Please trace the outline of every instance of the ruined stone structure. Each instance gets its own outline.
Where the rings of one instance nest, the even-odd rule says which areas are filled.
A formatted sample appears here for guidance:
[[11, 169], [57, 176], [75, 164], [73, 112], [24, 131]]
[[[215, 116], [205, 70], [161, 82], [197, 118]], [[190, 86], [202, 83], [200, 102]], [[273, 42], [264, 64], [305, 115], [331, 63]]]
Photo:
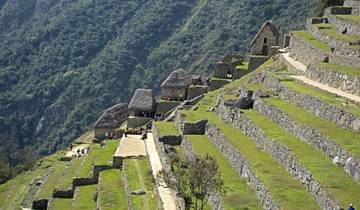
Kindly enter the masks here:
[[122, 123], [126, 121], [128, 117], [128, 113], [127, 104], [123, 103], [119, 103], [111, 107], [104, 111], [104, 112], [96, 122], [94, 125], [94, 129], [95, 135], [96, 138], [100, 138], [105, 136], [105, 133], [107, 133], [111, 132], [115, 134], [117, 129]]
[[251, 47], [251, 54], [254, 55], [270, 56], [274, 53], [271, 48], [279, 45], [279, 39], [280, 35], [277, 29], [274, 24], [270, 21], [266, 21], [263, 25], [252, 41], [250, 45]]
[[130, 115], [128, 119], [128, 127], [133, 128], [139, 127], [146, 124], [148, 122], [153, 118], [156, 110], [156, 102], [153, 93], [151, 89], [137, 89], [134, 94], [130, 102], [128, 107]]
[[192, 78], [190, 74], [183, 69], [179, 69], [177, 70], [172, 72], [167, 78], [161, 85], [162, 90], [161, 93], [161, 99], [170, 101], [173, 100], [178, 101], [182, 101], [186, 99], [187, 97], [188, 89], [191, 84], [192, 80]]

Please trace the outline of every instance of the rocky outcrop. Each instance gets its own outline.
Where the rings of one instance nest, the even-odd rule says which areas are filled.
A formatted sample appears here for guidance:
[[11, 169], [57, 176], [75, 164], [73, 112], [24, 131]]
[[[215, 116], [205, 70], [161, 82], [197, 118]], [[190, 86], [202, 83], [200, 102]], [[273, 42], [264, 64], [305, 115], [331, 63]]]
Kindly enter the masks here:
[[321, 185], [312, 175], [310, 171], [301, 165], [290, 149], [280, 144], [274, 140], [270, 139], [251, 121], [243, 114], [239, 108], [221, 105], [218, 110], [218, 115], [223, 121], [231, 123], [235, 127], [239, 128], [243, 133], [253, 139], [256, 144], [260, 150], [265, 151], [270, 154], [272, 158], [285, 168], [293, 177], [300, 181], [303, 185], [312, 195], [318, 203], [323, 209], [336, 209], [340, 208], [339, 204], [329, 196], [325, 189]]
[[352, 155], [347, 151], [339, 145], [335, 144], [330, 138], [322, 133], [316, 129], [304, 124], [302, 124], [290, 118], [286, 113], [274, 106], [268, 104], [262, 99], [259, 98], [255, 100], [254, 109], [272, 121], [276, 123], [287, 132], [294, 135], [300, 139], [304, 141], [316, 149], [322, 151], [325, 155], [333, 160], [333, 162], [343, 167], [346, 172], [358, 183], [360, 183], [360, 164], [359, 160]]

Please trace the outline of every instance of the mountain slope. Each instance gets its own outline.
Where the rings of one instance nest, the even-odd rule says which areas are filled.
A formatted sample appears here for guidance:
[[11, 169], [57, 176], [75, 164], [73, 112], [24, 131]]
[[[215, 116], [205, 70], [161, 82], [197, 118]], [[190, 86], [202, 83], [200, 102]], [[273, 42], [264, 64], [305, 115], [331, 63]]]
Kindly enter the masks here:
[[61, 1], [31, 0], [27, 1], [15, 0], [0, 0], [0, 141], [2, 145], [0, 149], [0, 164], [5, 165], [10, 162], [10, 167], [19, 166], [14, 170], [0, 171], [0, 182], [23, 168], [20, 164], [27, 165], [27, 155], [34, 158], [34, 152], [41, 155], [48, 154], [66, 145], [93, 123], [103, 109], [119, 101], [127, 101], [136, 87], [158, 87], [159, 83], [174, 69], [182, 67], [198, 73], [211, 72], [213, 64], [223, 54], [231, 52], [247, 53], [247, 45], [263, 22], [270, 19], [274, 20], [282, 33], [302, 26], [306, 17], [311, 16], [314, 11], [315, 0], [238, 1], [228, 0], [221, 1], [211, 0], [158, 1], [152, 0], [120, 1], [110, 0], [99, 1], [91, 0]]

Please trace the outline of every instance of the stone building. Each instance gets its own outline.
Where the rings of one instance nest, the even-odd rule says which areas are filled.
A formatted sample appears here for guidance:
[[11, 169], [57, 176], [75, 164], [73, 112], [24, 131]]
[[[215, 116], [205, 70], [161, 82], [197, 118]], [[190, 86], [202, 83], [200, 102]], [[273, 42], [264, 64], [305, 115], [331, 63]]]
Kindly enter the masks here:
[[128, 117], [128, 113], [127, 104], [123, 103], [119, 103], [111, 107], [104, 111], [104, 112], [96, 122], [94, 125], [94, 129], [95, 135], [96, 138], [100, 138], [105, 137], [105, 133], [109, 133], [111, 132], [115, 134], [116, 133], [116, 129], [119, 128], [122, 123], [126, 121]]
[[254, 55], [260, 55], [267, 56], [272, 54], [271, 52], [271, 48], [275, 46], [279, 46], [279, 39], [280, 35], [277, 29], [273, 23], [271, 22], [273, 21], [268, 21], [263, 24], [263, 25], [252, 41], [250, 45], [251, 47], [251, 54]]
[[223, 60], [217, 63], [215, 68], [214, 75], [212, 75], [216, 78], [229, 79], [233, 79], [234, 72], [236, 67], [243, 64], [244, 58], [242, 55], [236, 54], [228, 54], [224, 56]]
[[192, 82], [192, 78], [190, 74], [186, 71], [183, 69], [178, 69], [170, 74], [167, 78], [161, 85], [162, 90], [161, 93], [161, 99], [169, 101], [182, 101], [186, 99], [187, 97], [188, 89]]
[[145, 124], [151, 120], [154, 116], [156, 109], [156, 102], [153, 93], [151, 89], [137, 89], [134, 94], [130, 102], [128, 107], [130, 115], [128, 121], [128, 126], [133, 128], [135, 127], [139, 127]]

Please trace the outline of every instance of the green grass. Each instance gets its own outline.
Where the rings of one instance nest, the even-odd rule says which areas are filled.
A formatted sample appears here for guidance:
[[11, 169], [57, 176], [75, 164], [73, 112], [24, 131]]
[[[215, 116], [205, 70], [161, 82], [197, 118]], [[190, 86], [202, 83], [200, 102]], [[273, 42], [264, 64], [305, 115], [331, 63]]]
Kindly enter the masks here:
[[127, 179], [130, 191], [134, 191], [136, 190], [143, 189], [147, 192], [145, 195], [129, 195], [132, 201], [133, 209], [138, 210], [157, 210], [159, 207], [159, 202], [156, 195], [156, 191], [153, 183], [151, 177], [153, 177], [149, 174], [150, 168], [149, 164], [147, 159], [125, 159], [124, 162], [126, 179]]
[[337, 31], [332, 24], [329, 24], [323, 23], [321, 24], [314, 24], [314, 26], [318, 28], [320, 31], [322, 33], [332, 37], [338, 40], [340, 40], [352, 43], [360, 40], [360, 37], [352, 35], [342, 34]]
[[74, 158], [71, 162], [71, 163], [70, 167], [66, 170], [66, 174], [62, 177], [60, 181], [56, 186], [57, 189], [63, 189], [63, 190], [71, 188], [72, 186], [73, 179], [76, 173], [80, 168], [86, 156], [82, 156], [78, 158]]
[[119, 141], [117, 140], [107, 140], [105, 145], [101, 153], [98, 157], [95, 162], [95, 165], [111, 165], [112, 158], [116, 150], [119, 143]]
[[335, 124], [314, 115], [300, 108], [295, 105], [281, 100], [277, 98], [269, 98], [265, 100], [270, 104], [275, 106], [279, 108], [288, 114], [290, 118], [294, 119], [300, 123], [305, 124], [318, 130], [322, 133], [329, 137], [335, 143], [339, 145], [350, 153], [354, 155], [355, 157], [360, 158], [360, 135], [357, 134], [349, 129], [342, 128]]
[[352, 68], [345, 66], [337, 64], [323, 63], [319, 63], [318, 66], [324, 68], [328, 69], [329, 70], [335, 71], [348, 75], [358, 77], [360, 77], [360, 68]]
[[346, 173], [342, 168], [336, 165], [332, 164], [331, 160], [329, 159], [320, 152], [314, 149], [309, 145], [298, 139], [294, 136], [286, 133], [283, 129], [279, 128], [276, 124], [270, 121], [259, 113], [253, 110], [244, 110], [244, 112], [248, 118], [252, 121], [266, 134], [268, 138], [274, 140], [287, 147], [292, 151], [301, 164], [311, 172], [314, 177], [327, 191], [334, 200], [338, 200], [342, 206], [345, 206], [352, 202], [356, 206], [360, 206], [360, 202], [358, 199], [360, 196], [360, 188]]
[[235, 67], [235, 70], [245, 71], [249, 71], [248, 70], [249, 63], [248, 62], [244, 62], [243, 65], [239, 65]]
[[72, 199], [59, 199], [55, 198], [57, 199], [53, 199], [51, 203], [51, 207], [48, 209], [53, 210], [68, 210], [72, 209]]
[[253, 170], [261, 179], [268, 189], [273, 198], [274, 198], [280, 209], [319, 209], [319, 207], [309, 193], [302, 187], [301, 183], [297, 181], [270, 157], [267, 153], [260, 151], [252, 140], [240, 132], [240, 130], [228, 124], [223, 122], [213, 113], [207, 113], [205, 108], [210, 104], [214, 103], [214, 96], [209, 96], [210, 98], [204, 98], [205, 100], [200, 103], [198, 110], [194, 111], [183, 111], [190, 121], [205, 118], [209, 119], [209, 122], [217, 125], [230, 143], [244, 155], [244, 156], [249, 162]]
[[360, 16], [352, 15], [336, 15], [336, 17], [338, 17], [342, 19], [348, 20], [354, 22], [360, 23]]
[[226, 195], [222, 198], [223, 204], [225, 209], [232, 209], [236, 210], [245, 209], [262, 209], [260, 204], [256, 197], [255, 193], [247, 184], [246, 180], [241, 178], [232, 168], [231, 166], [218, 150], [211, 143], [207, 137], [202, 135], [191, 135], [186, 137], [191, 143], [194, 152], [200, 155], [204, 155], [209, 154], [213, 156], [216, 160], [219, 166], [219, 170], [222, 178], [224, 182], [224, 187], [226, 191]]
[[99, 208], [103, 210], [126, 210], [128, 209], [125, 192], [123, 184], [121, 178], [120, 170], [116, 169], [112, 169], [110, 170], [106, 170], [101, 172], [100, 174], [99, 181], [98, 200]]
[[218, 78], [214, 77], [212, 78], [211, 79], [211, 80], [216, 81], [225, 81], [229, 82], [233, 81], [230, 79]]
[[337, 96], [328, 92], [312, 87], [308, 86], [296, 81], [283, 81], [282, 84], [283, 84], [290, 89], [303, 94], [315, 97], [326, 102], [330, 104], [332, 104], [347, 111], [348, 112], [357, 116], [360, 116], [360, 107], [348, 101], [344, 101], [344, 99], [340, 98]]
[[155, 122], [155, 125], [158, 130], [158, 133], [160, 137], [165, 136], [179, 136], [180, 134], [176, 127], [174, 122], [168, 122], [159, 121]]
[[100, 145], [98, 144], [94, 144], [93, 143], [92, 148], [81, 168], [76, 174], [76, 177], [87, 178], [92, 174], [92, 167], [95, 162], [96, 159], [99, 155], [100, 157], [101, 152]]
[[77, 187], [77, 192], [75, 195], [73, 205], [74, 205], [74, 209], [79, 210], [83, 210], [96, 209], [96, 203], [94, 200], [94, 194], [96, 191], [97, 186], [95, 185], [87, 185], [89, 186], [85, 186]]
[[318, 40], [312, 35], [309, 33], [305, 31], [295, 31], [294, 33], [299, 37], [310, 44], [319, 49], [325, 53], [331, 53], [331, 49], [327, 44], [322, 42]]

